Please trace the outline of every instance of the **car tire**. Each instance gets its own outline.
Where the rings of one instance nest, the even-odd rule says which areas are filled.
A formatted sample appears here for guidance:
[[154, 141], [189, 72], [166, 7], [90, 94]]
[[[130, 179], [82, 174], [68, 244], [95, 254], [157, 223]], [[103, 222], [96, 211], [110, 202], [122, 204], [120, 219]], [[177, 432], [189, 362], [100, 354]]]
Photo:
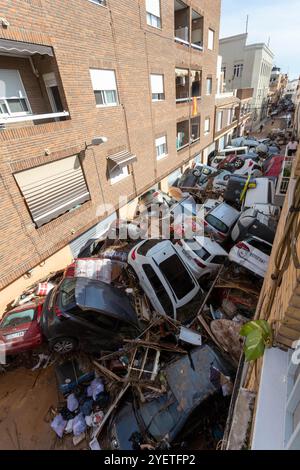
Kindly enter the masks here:
[[242, 159], [239, 158], [238, 157], [234, 163], [234, 167], [237, 169], [241, 169], [243, 167], [244, 163]]
[[50, 346], [52, 351], [57, 353], [60, 354], [66, 354], [72, 352], [76, 350], [78, 345], [77, 341], [73, 338], [65, 337], [59, 337], [61, 338], [57, 338], [51, 342]]

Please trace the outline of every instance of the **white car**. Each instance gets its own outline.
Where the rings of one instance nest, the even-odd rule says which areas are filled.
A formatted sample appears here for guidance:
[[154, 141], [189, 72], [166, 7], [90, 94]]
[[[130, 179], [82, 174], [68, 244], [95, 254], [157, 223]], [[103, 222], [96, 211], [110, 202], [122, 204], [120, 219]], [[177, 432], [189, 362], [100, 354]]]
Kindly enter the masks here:
[[215, 240], [220, 242], [224, 242], [229, 236], [232, 228], [234, 226], [240, 215], [239, 211], [228, 204], [223, 202], [206, 214], [203, 222], [204, 226], [204, 232], [209, 235], [212, 235]]
[[190, 240], [179, 240], [176, 245], [182, 258], [191, 269], [197, 280], [204, 276], [209, 276], [215, 273], [219, 269], [220, 265], [225, 263], [228, 258], [228, 253], [217, 243], [206, 237], [197, 237], [197, 236]]
[[271, 252], [272, 248], [271, 244], [256, 237], [250, 237], [245, 240], [236, 244], [231, 250], [229, 254], [229, 260], [241, 266], [255, 274], [260, 277], [264, 278], [268, 267], [269, 259]]
[[175, 319], [177, 315], [177, 309], [187, 304], [196, 296], [200, 289], [199, 285], [192, 272], [180, 256], [174, 245], [168, 240], [148, 239], [139, 243], [129, 252], [128, 259], [128, 263], [134, 270], [139, 280], [140, 285], [148, 297], [155, 311], [163, 315], [167, 315]]

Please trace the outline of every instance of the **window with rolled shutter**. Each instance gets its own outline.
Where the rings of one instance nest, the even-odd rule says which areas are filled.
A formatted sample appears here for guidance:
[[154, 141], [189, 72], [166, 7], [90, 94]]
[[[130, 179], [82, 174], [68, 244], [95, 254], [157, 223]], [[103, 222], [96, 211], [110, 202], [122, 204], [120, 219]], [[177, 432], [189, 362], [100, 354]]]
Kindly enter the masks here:
[[66, 158], [14, 174], [15, 179], [23, 196], [36, 227], [39, 227], [58, 217], [64, 213], [79, 206], [90, 199], [90, 195], [78, 155], [74, 155]]

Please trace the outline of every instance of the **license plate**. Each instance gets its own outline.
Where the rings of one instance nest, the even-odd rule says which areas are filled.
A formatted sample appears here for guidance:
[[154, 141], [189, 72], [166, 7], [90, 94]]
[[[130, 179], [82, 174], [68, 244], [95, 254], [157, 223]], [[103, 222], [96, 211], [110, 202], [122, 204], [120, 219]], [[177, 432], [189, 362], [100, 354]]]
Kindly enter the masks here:
[[25, 335], [25, 331], [23, 331], [15, 333], [11, 334], [5, 336], [6, 340], [11, 340], [16, 338], [23, 337]]

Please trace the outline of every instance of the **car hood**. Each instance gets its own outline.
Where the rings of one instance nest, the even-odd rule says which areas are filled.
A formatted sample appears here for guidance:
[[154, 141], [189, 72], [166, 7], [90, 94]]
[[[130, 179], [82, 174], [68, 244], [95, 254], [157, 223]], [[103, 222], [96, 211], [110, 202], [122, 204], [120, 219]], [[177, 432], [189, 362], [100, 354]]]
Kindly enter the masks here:
[[125, 322], [130, 323], [137, 324], [137, 316], [135, 311], [132, 306], [128, 297], [123, 291], [103, 282], [85, 278], [77, 278], [75, 290], [75, 296], [76, 304], [83, 310], [91, 310], [98, 311]]

